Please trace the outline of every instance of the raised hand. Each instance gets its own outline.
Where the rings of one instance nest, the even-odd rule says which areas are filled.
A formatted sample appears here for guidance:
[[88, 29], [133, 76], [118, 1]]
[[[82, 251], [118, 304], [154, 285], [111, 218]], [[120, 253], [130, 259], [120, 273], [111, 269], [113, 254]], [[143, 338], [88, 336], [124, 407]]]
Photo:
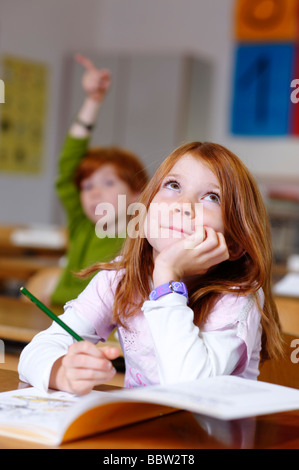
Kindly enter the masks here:
[[76, 54], [75, 57], [76, 61], [84, 67], [85, 71], [83, 75], [82, 81], [82, 85], [83, 89], [88, 97], [96, 101], [101, 101], [104, 97], [109, 89], [111, 84], [111, 76], [110, 72], [106, 69], [98, 69], [90, 59], [80, 54]]

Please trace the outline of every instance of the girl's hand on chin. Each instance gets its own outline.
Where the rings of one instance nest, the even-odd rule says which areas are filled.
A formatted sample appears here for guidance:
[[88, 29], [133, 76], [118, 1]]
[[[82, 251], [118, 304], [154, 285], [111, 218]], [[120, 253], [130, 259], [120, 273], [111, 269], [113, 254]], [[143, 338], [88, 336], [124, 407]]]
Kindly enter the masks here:
[[223, 262], [229, 258], [229, 252], [223, 234], [210, 227], [204, 227], [204, 230], [201, 228], [189, 236], [172, 244], [163, 250], [159, 254], [156, 258], [154, 268], [153, 279], [155, 287], [171, 280], [180, 280], [187, 276], [203, 274], [211, 267]]

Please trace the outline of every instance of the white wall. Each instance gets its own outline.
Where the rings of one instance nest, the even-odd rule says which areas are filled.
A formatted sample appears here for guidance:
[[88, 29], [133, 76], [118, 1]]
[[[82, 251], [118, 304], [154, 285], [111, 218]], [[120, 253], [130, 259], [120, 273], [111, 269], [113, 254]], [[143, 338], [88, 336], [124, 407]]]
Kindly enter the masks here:
[[211, 135], [207, 138], [221, 143], [236, 152], [256, 174], [299, 176], [298, 138], [252, 139], [237, 138], [229, 134], [229, 111], [230, 107], [233, 57], [233, 12], [234, 0], [46, 0], [1, 0], [0, 11], [0, 55], [9, 54], [44, 62], [51, 68], [48, 119], [45, 148], [45, 168], [39, 176], [16, 176], [0, 173], [0, 223], [40, 222], [44, 223], [57, 221], [57, 202], [53, 188], [53, 181], [55, 177], [57, 156], [63, 133], [60, 122], [63, 111], [61, 92], [63, 77], [63, 61], [67, 54], [76, 50], [94, 50], [105, 53], [113, 52], [164, 53], [186, 53], [211, 60], [214, 70]]

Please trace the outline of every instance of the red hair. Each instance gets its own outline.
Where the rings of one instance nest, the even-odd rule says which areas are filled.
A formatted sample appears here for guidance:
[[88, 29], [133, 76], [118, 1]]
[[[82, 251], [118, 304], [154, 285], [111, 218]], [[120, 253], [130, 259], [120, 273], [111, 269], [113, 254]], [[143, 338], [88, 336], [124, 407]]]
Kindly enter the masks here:
[[[282, 341], [278, 314], [271, 289], [272, 267], [272, 251], [269, 221], [263, 200], [257, 185], [249, 171], [237, 156], [219, 144], [193, 142], [181, 146], [165, 159], [143, 192], [140, 201], [146, 209], [139, 226], [143, 227], [145, 217], [151, 202], [160, 187], [163, 180], [177, 161], [187, 153], [205, 163], [218, 179], [221, 187], [221, 205], [225, 231], [224, 235], [229, 247], [239, 246], [244, 254], [237, 259], [233, 258], [213, 267], [204, 274], [199, 276], [188, 285], [190, 300], [189, 304], [195, 315], [194, 322], [198, 325], [203, 324], [217, 299], [223, 293], [253, 295], [261, 313], [261, 321], [263, 329], [262, 346], [263, 357], [279, 356], [282, 352]], [[111, 263], [102, 263], [92, 267], [84, 273], [90, 273], [99, 269], [125, 269], [124, 274], [117, 287], [114, 304], [114, 319], [121, 324], [128, 317], [136, 314], [150, 293], [150, 281], [154, 267], [151, 246], [141, 232], [137, 238], [126, 238], [119, 260]], [[257, 292], [262, 287], [265, 297], [264, 306], [260, 307]]]
[[121, 148], [115, 147], [98, 147], [89, 150], [81, 161], [76, 170], [74, 177], [74, 181], [79, 190], [80, 190], [82, 181], [87, 178], [93, 173], [104, 165], [111, 165], [114, 167], [118, 177], [126, 183], [133, 192], [140, 193], [144, 188], [148, 180], [147, 172], [138, 157], [134, 154]]

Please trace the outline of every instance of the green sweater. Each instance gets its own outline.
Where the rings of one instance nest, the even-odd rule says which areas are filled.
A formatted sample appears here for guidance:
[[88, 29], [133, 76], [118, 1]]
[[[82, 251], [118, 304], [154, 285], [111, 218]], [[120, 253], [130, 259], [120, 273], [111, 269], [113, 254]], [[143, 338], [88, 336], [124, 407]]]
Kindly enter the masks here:
[[70, 300], [77, 297], [90, 281], [90, 278], [86, 279], [81, 279], [76, 276], [75, 273], [95, 263], [105, 261], [109, 261], [115, 257], [119, 252], [124, 241], [124, 238], [97, 238], [95, 231], [95, 225], [85, 216], [80, 203], [80, 194], [73, 180], [74, 173], [80, 161], [86, 153], [88, 147], [89, 139], [80, 139], [67, 136], [66, 140], [62, 149], [59, 162], [59, 174], [56, 183], [57, 193], [66, 212], [67, 218], [68, 238], [69, 236], [67, 258], [67, 264], [55, 289], [51, 297], [51, 303], [62, 305]]

